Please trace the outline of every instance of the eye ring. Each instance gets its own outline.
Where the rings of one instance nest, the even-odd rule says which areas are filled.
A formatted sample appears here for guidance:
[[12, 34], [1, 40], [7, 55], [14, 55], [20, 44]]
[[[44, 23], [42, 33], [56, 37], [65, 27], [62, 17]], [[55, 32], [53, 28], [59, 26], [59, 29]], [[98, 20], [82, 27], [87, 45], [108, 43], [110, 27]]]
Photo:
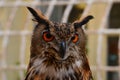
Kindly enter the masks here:
[[44, 40], [44, 41], [49, 42], [53, 40], [54, 38], [54, 36], [49, 33], [51, 32], [47, 31], [45, 33], [44, 31], [42, 36]]
[[79, 39], [79, 38], [78, 34], [75, 34], [71, 39], [73, 43], [76, 43]]

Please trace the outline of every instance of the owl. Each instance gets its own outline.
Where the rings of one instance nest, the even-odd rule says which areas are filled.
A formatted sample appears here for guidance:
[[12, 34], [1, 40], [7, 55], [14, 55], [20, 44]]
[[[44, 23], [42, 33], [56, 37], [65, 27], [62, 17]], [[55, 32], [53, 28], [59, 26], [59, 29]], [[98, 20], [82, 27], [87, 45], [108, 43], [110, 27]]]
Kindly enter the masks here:
[[88, 61], [86, 55], [86, 49], [85, 47], [86, 43], [86, 39], [84, 30], [82, 29], [82, 25], [85, 25], [89, 20], [93, 18], [93, 16], [91, 15], [89, 15], [81, 20], [76, 21], [72, 23], [60, 23], [51, 21], [44, 16], [39, 10], [31, 8], [32, 7], [27, 7], [27, 8], [33, 16], [33, 21], [37, 23], [37, 24], [34, 29], [33, 32], [31, 40], [30, 55], [30, 59], [26, 75], [25, 80], [92, 80], [92, 73], [90, 69]]

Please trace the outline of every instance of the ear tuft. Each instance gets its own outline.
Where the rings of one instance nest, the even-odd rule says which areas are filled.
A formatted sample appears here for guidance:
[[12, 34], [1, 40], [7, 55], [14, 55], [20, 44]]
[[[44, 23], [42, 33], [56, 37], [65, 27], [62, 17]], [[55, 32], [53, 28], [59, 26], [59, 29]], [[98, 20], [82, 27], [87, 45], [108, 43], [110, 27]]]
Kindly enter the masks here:
[[41, 13], [41, 11], [34, 9], [30, 7], [28, 7], [26, 8], [30, 11], [34, 18], [33, 21], [35, 21], [41, 23], [47, 23], [48, 19]]
[[39, 21], [39, 16], [37, 12], [32, 8], [31, 7], [27, 7], [27, 9], [31, 12], [34, 17], [33, 21], [34, 20]]
[[90, 15], [86, 17], [81, 21], [79, 23], [79, 21], [74, 23], [74, 25], [75, 29], [81, 27], [83, 25], [88, 23], [89, 21], [90, 20], [94, 18], [92, 15]]

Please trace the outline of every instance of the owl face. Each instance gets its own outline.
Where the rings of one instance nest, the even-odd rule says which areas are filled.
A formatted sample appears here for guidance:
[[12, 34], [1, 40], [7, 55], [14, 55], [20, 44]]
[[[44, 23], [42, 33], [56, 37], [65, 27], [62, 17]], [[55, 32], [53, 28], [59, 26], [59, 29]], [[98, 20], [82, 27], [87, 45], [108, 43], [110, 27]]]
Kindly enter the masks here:
[[[75, 56], [75, 52], [77, 56], [77, 53], [79, 53], [74, 51], [78, 51], [78, 49], [84, 47], [83, 43], [84, 45], [85, 43], [85, 37], [82, 29], [76, 30], [74, 29], [74, 25], [72, 24], [65, 24], [55, 23], [51, 23], [53, 24], [46, 25], [42, 24], [41, 26], [41, 24], [36, 27], [34, 31], [33, 38], [32, 38], [33, 43], [34, 44], [31, 44], [35, 46], [32, 47], [38, 47], [36, 48], [37, 50], [35, 51], [41, 51], [36, 53], [42, 54], [41, 53], [45, 54], [46, 52], [49, 55], [53, 56], [55, 59], [60, 60], [64, 60], [71, 56]], [[37, 45], [34, 45], [35, 43], [37, 43]]]

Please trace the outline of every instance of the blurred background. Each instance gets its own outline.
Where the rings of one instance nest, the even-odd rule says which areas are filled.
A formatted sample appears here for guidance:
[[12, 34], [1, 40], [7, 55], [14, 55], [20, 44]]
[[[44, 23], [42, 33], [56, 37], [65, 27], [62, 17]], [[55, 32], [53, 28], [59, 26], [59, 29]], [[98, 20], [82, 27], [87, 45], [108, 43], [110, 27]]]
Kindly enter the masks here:
[[30, 43], [32, 31], [35, 25], [34, 24], [31, 19], [32, 19], [32, 15], [30, 14], [26, 8], [26, 6], [28, 6], [39, 9], [47, 16], [50, 20], [60, 22], [72, 22], [81, 18], [82, 17], [89, 15], [93, 15], [94, 19], [89, 22], [85, 27], [86, 32], [87, 36], [87, 44], [86, 48], [87, 50], [87, 54], [93, 74], [94, 80], [120, 80], [120, 0], [0, 0], [0, 80], [24, 80], [24, 78], [29, 59], [30, 51]]

